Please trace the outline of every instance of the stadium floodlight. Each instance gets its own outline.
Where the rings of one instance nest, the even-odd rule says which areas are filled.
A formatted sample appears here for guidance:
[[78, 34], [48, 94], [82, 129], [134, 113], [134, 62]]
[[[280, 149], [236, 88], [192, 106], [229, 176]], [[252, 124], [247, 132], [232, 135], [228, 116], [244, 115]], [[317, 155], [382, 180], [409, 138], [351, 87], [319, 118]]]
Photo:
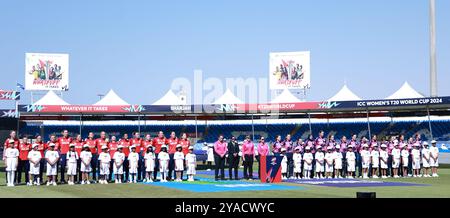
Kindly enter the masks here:
[[429, 11], [430, 15], [429, 13], [430, 19], [429, 17], [430, 27], [430, 97], [434, 97], [438, 95], [437, 90], [437, 79], [436, 58], [436, 49], [435, 20], [435, 0], [429, 0], [430, 6]]

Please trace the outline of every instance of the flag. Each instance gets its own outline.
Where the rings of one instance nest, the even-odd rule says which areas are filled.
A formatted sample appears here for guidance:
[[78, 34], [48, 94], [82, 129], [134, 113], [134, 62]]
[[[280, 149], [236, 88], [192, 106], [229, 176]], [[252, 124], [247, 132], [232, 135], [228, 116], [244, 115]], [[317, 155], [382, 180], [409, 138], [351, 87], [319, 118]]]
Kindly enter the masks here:
[[17, 82], [16, 86], [21, 89], [24, 90], [25, 90], [25, 88], [22, 84], [18, 83]]
[[283, 157], [284, 156], [261, 156], [260, 163], [261, 171], [260, 169], [260, 174], [261, 182], [266, 183], [276, 183], [281, 182], [281, 164]]

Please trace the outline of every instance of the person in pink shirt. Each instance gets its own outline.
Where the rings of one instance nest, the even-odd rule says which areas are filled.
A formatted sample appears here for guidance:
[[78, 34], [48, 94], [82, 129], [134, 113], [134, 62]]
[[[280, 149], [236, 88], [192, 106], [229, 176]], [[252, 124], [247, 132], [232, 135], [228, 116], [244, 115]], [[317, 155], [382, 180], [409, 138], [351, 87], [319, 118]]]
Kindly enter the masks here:
[[261, 158], [265, 158], [268, 154], [269, 156], [269, 147], [267, 143], [265, 142], [265, 138], [261, 136], [260, 141], [257, 146], [257, 154], [256, 158], [258, 162], [258, 175], [260, 178], [260, 167], [261, 169], [260, 162]]
[[242, 146], [242, 152], [244, 171], [244, 179], [251, 180], [253, 179], [253, 164], [255, 152], [254, 151], [254, 145], [250, 138], [250, 136], [246, 136]]
[[220, 171], [220, 178], [221, 180], [225, 180], [224, 168], [225, 166], [225, 156], [227, 153], [227, 144], [224, 140], [224, 139], [223, 135], [220, 135], [218, 139], [219, 140], [215, 142], [214, 147], [214, 151], [215, 171], [215, 180], [219, 180], [219, 169]]

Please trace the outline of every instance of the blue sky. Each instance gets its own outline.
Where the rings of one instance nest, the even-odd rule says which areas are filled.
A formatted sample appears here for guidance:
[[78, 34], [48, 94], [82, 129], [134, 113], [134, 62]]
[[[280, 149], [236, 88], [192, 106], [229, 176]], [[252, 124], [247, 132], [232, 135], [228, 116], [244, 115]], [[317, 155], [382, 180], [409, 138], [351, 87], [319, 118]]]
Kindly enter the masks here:
[[[70, 53], [70, 91], [64, 94], [64, 99], [73, 104], [90, 104], [98, 100], [97, 93], [106, 93], [111, 87], [129, 103], [150, 104], [164, 94], [170, 87], [172, 79], [179, 77], [191, 78], [195, 69], [202, 69], [205, 77], [267, 77], [269, 52], [311, 50], [311, 88], [308, 100], [322, 100], [331, 97], [346, 82], [351, 89], [363, 98], [384, 98], [399, 88], [405, 80], [422, 93], [429, 95], [429, 53], [428, 0], [385, 0], [371, 1], [347, 0], [239, 1], [235, 0], [221, 1], [119, 1], [42, 1], [0, 1], [0, 63], [2, 67], [0, 89], [14, 89], [16, 82], [24, 82], [24, 60], [26, 52]], [[450, 60], [450, 0], [437, 0], [438, 95], [450, 95]], [[27, 91], [23, 97], [24, 102], [30, 101]]]

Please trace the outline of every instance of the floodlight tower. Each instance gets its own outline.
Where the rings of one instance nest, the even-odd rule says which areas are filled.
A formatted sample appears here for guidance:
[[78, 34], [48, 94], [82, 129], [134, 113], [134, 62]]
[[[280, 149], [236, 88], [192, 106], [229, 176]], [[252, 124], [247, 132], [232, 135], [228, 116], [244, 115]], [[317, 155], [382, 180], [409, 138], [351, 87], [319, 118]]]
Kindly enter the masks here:
[[430, 6], [429, 10], [430, 34], [430, 97], [434, 97], [438, 95], [437, 90], [437, 80], [436, 59], [436, 49], [435, 18], [435, 0], [429, 0], [429, 6]]

